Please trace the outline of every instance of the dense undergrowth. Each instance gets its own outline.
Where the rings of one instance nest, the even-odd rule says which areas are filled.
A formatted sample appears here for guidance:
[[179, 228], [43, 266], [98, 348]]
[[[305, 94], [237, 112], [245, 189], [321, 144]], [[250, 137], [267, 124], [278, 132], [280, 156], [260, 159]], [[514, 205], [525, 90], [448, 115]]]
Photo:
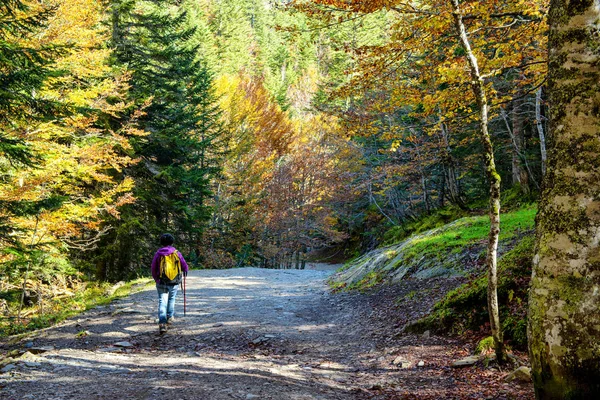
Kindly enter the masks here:
[[42, 302], [23, 308], [20, 321], [18, 320], [16, 310], [20, 301], [20, 291], [9, 291], [0, 293], [0, 297], [7, 310], [0, 320], [0, 337], [24, 333], [51, 326], [72, 316], [94, 307], [106, 304], [128, 295], [137, 289], [147, 286], [153, 280], [149, 278], [140, 278], [126, 283], [122, 282], [114, 285], [108, 283], [88, 282], [73, 280], [59, 295], [51, 296]]

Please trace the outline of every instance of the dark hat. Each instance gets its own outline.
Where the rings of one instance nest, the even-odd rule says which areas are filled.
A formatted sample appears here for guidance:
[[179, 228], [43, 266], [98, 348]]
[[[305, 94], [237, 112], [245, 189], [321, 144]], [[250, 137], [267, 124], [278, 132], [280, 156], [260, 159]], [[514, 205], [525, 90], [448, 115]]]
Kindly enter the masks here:
[[166, 233], [160, 236], [160, 244], [164, 246], [168, 246], [173, 244], [174, 242], [174, 237], [170, 234]]

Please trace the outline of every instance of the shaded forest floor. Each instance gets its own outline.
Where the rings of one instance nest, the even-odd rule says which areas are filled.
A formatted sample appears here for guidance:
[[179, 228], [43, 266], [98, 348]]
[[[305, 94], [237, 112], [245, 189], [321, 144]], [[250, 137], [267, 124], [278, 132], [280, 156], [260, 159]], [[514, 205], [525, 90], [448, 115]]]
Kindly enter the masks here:
[[[364, 294], [330, 293], [324, 281], [332, 272], [319, 269], [285, 270], [244, 269], [192, 271], [187, 280], [187, 316], [182, 315], [183, 295], [178, 296], [179, 316], [166, 335], [157, 334], [155, 288], [150, 288], [107, 306], [98, 307], [54, 327], [34, 334], [16, 343], [2, 342], [3, 357], [13, 351], [13, 359], [5, 359], [0, 381], [0, 399], [187, 399], [532, 399], [532, 384], [505, 383], [503, 378], [509, 373], [479, 364], [463, 369], [451, 369], [452, 362], [472, 353], [474, 343], [432, 335], [404, 335], [399, 332], [407, 321], [425, 313], [434, 301], [460, 282], [451, 280], [408, 281], [397, 287]], [[398, 293], [405, 296], [405, 301], [397, 301]]]

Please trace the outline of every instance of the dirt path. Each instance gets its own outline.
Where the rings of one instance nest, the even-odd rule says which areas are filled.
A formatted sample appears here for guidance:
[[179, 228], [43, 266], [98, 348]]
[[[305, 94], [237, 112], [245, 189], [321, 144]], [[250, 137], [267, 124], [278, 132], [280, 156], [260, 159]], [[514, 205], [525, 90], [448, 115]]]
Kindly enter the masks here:
[[[308, 270], [270, 270], [250, 268], [214, 271], [192, 271], [187, 280], [187, 316], [182, 315], [182, 295], [178, 297], [177, 309], [180, 313], [173, 326], [165, 336], [157, 335], [155, 290], [150, 288], [106, 307], [99, 307], [17, 345], [21, 349], [49, 346], [54, 348], [37, 355], [27, 355], [28, 361], [15, 362], [11, 368], [0, 376], [0, 399], [290, 399], [451, 398], [471, 387], [448, 368], [448, 361], [469, 353], [461, 343], [437, 337], [407, 336], [395, 338], [380, 324], [374, 316], [378, 309], [361, 295], [333, 295], [328, 292], [324, 282], [331, 272], [312, 265]], [[491, 398], [511, 398], [508, 384], [499, 395]]]

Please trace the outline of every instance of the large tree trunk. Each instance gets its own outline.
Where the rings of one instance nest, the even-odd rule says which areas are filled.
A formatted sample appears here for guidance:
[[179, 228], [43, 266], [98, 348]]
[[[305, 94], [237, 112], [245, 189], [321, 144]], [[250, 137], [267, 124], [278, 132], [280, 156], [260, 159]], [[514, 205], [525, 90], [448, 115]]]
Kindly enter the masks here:
[[499, 363], [504, 363], [504, 352], [503, 335], [500, 323], [497, 292], [497, 251], [500, 228], [500, 177], [496, 170], [492, 143], [488, 130], [488, 105], [484, 80], [480, 73], [477, 59], [472, 50], [470, 45], [459, 4], [459, 0], [451, 0], [456, 29], [459, 35], [461, 44], [466, 53], [472, 80], [472, 88], [474, 92], [479, 110], [480, 137], [483, 145], [486, 173], [490, 187], [490, 195], [489, 210], [490, 228], [488, 240], [486, 263], [488, 271], [488, 283], [487, 298], [491, 332], [493, 337], [496, 355]]
[[600, 12], [600, 5], [597, 0], [577, 1], [553, 0], [550, 7], [549, 102], [550, 131], [548, 136], [549, 158], [537, 220], [537, 238], [529, 302], [529, 346], [536, 397], [540, 399], [600, 399], [600, 139], [600, 48], [598, 44]]

